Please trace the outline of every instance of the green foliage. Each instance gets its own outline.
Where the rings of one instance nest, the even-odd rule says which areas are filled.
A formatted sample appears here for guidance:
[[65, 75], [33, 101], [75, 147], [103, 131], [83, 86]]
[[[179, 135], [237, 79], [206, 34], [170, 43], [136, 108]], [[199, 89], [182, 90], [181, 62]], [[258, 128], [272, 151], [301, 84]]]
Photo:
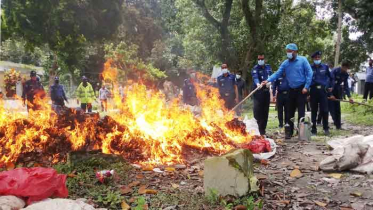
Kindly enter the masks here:
[[[373, 119], [373, 108], [371, 107], [360, 105], [345, 103], [341, 103], [342, 114], [346, 114], [346, 115], [345, 119], [351, 123], [354, 124], [359, 125], [372, 126], [373, 124], [372, 117]], [[373, 107], [373, 100], [369, 100], [369, 101], [365, 103]], [[352, 97], [355, 99], [353, 100], [359, 100], [356, 95]]]
[[127, 78], [134, 79], [138, 80], [139, 79], [145, 82], [153, 82], [159, 79], [166, 78], [166, 74], [153, 66], [152, 64], [147, 64], [141, 59], [137, 57], [138, 51], [138, 47], [134, 44], [128, 44], [122, 40], [119, 44], [115, 45], [112, 43], [105, 46], [106, 56], [107, 59], [111, 59], [116, 67], [120, 70], [124, 72]]
[[209, 189], [209, 191], [206, 197], [208, 202], [211, 204], [216, 204], [220, 201], [220, 197], [218, 191], [215, 189]]
[[146, 201], [144, 197], [142, 196], [140, 196], [140, 198], [139, 196], [135, 202], [136, 208], [135, 206], [134, 210], [143, 210], [143, 207], [146, 203]]

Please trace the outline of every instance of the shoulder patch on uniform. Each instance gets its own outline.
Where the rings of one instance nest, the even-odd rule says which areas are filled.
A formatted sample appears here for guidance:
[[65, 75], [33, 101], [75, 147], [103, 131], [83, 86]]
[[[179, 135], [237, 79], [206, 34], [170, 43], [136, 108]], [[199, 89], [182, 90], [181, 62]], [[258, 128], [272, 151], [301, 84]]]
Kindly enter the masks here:
[[255, 70], [253, 70], [253, 73], [257, 73], [257, 71]]

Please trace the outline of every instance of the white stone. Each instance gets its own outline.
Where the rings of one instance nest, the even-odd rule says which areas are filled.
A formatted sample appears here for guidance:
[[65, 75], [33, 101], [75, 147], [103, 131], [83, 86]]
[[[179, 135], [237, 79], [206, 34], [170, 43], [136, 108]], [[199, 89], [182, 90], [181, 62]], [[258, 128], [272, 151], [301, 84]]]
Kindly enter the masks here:
[[92, 206], [82, 201], [77, 200], [63, 199], [48, 199], [43, 201], [35, 203], [22, 210], [48, 210], [46, 209], [55, 210], [94, 210], [96, 209]]
[[25, 201], [15, 196], [1, 196], [0, 199], [0, 209], [3, 210], [17, 210], [22, 209], [25, 205]]
[[219, 194], [223, 196], [227, 195], [242, 196], [246, 194], [250, 191], [250, 188], [256, 188], [256, 186], [250, 187], [250, 178], [251, 182], [255, 182], [254, 176], [252, 170], [252, 162], [253, 158], [252, 153], [248, 150], [240, 149], [231, 152], [223, 156], [219, 157], [212, 157], [205, 160], [204, 165], [204, 190], [206, 194], [211, 193], [211, 190], [216, 190]]

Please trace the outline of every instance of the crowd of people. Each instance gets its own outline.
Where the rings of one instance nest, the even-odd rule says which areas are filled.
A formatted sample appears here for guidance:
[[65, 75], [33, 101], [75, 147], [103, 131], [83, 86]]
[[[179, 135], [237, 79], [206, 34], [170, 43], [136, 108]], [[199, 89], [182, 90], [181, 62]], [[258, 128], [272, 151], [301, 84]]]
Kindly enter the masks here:
[[[265, 135], [268, 119], [271, 97], [271, 93], [270, 89], [272, 89], [273, 100], [276, 104], [279, 123], [279, 127], [283, 128], [287, 123], [291, 132], [289, 136], [293, 136], [294, 126], [294, 117], [297, 110], [298, 114], [298, 123], [301, 118], [305, 117], [306, 107], [310, 102], [312, 128], [311, 133], [317, 135], [317, 124], [321, 124], [325, 135], [329, 135], [329, 114], [330, 114], [337, 129], [342, 129], [341, 124], [341, 111], [340, 100], [347, 96], [352, 104], [353, 100], [351, 97], [352, 87], [356, 82], [355, 78], [351, 77], [348, 72], [350, 67], [348, 62], [343, 61], [341, 66], [332, 69], [322, 61], [322, 51], [317, 51], [311, 55], [312, 61], [311, 65], [305, 56], [298, 55], [298, 46], [293, 43], [286, 45], [286, 52], [287, 58], [273, 75], [271, 66], [265, 63], [265, 54], [258, 55], [257, 65], [252, 68], [251, 73], [253, 84], [252, 91], [256, 90], [253, 96], [254, 105], [253, 113], [258, 125], [259, 131], [261, 135]], [[216, 87], [218, 87], [221, 99], [223, 99], [227, 109], [232, 109], [242, 100], [245, 95], [245, 82], [241, 77], [241, 72], [234, 74], [230, 73], [226, 64], [223, 64], [221, 74], [217, 79]], [[373, 76], [372, 59], [370, 59], [367, 71], [367, 79], [363, 98], [367, 100], [368, 92], [371, 99], [373, 95]], [[189, 100], [195, 96], [194, 89], [192, 84], [193, 78], [184, 80], [184, 103], [194, 105]], [[242, 107], [236, 110], [238, 115], [242, 112]]]

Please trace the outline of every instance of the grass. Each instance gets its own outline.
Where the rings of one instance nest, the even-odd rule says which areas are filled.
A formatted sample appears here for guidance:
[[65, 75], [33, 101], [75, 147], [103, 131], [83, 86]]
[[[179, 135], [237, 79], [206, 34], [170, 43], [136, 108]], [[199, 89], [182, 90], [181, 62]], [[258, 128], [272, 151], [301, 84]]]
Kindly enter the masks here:
[[[341, 103], [341, 111], [343, 115], [345, 120], [352, 124], [357, 125], [372, 126], [373, 124], [373, 107], [371, 107], [360, 105], [345, 103]], [[353, 95], [353, 99], [360, 102], [363, 100], [362, 97], [363, 96]], [[373, 106], [373, 100], [371, 100], [367, 102], [367, 104]]]
[[[126, 162], [122, 161], [110, 162], [103, 158], [96, 158], [96, 157], [77, 162], [76, 164], [60, 163], [54, 166], [54, 167], [59, 173], [68, 174], [68, 178], [66, 184], [69, 191], [69, 198], [74, 199], [83, 197], [95, 201], [93, 202], [101, 207], [105, 207], [111, 209], [120, 209], [121, 204], [124, 199], [120, 192], [119, 186], [127, 181], [127, 175], [131, 168]], [[114, 170], [117, 176], [114, 182], [113, 178], [105, 184], [100, 183], [95, 176], [96, 171], [100, 171], [101, 170]]]

